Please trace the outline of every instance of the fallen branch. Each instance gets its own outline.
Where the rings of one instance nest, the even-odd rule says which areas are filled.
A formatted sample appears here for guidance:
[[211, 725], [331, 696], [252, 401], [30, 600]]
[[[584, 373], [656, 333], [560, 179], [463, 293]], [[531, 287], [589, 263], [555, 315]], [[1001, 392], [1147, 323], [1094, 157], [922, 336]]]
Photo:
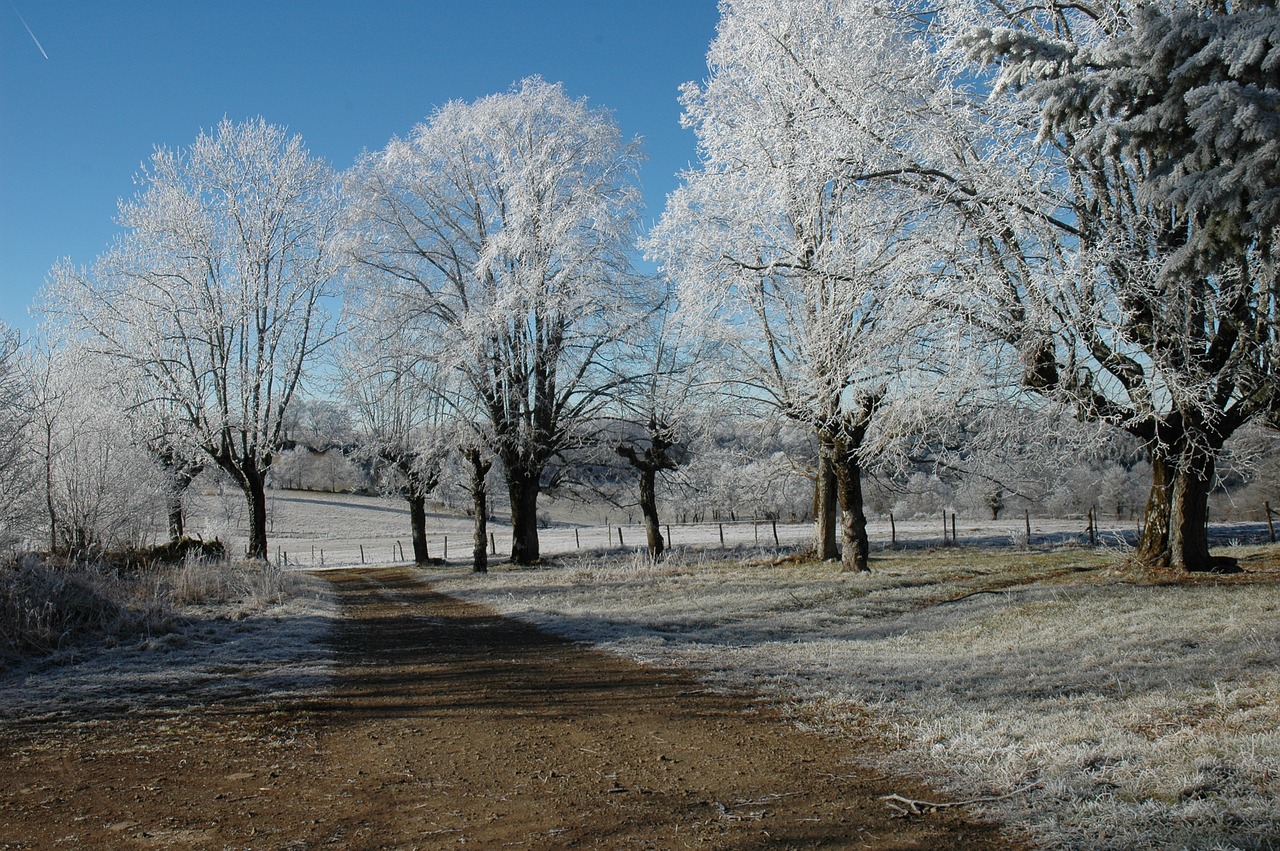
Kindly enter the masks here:
[[896, 817], [905, 818], [915, 815], [921, 815], [947, 808], [967, 806], [977, 804], [998, 802], [1024, 793], [1042, 784], [1038, 781], [999, 796], [974, 798], [962, 801], [950, 802], [934, 802], [917, 799], [907, 798], [897, 794], [881, 796], [881, 800], [886, 802], [887, 806], [896, 811]]
[[799, 791], [790, 793], [779, 793], [769, 794], [754, 800], [738, 800], [732, 806], [735, 808], [761, 805], [784, 798], [796, 796], [804, 793]]

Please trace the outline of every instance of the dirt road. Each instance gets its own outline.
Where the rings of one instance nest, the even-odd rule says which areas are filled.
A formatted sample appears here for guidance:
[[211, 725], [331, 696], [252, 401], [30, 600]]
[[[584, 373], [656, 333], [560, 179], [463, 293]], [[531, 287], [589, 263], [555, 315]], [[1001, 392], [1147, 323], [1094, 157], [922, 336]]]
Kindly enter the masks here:
[[327, 573], [345, 614], [336, 633], [338, 664], [331, 691], [282, 705], [248, 693], [238, 700], [201, 707], [168, 700], [162, 709], [56, 720], [4, 721], [0, 783], [0, 848], [656, 848], [764, 849], [769, 848], [1010, 848], [997, 831], [953, 809], [909, 820], [894, 819], [878, 796], [891, 793], [934, 799], [933, 792], [909, 780], [874, 769], [875, 741], [833, 740], [799, 731], [749, 698], [709, 693], [686, 674], [655, 670], [576, 645], [431, 591], [403, 569]]

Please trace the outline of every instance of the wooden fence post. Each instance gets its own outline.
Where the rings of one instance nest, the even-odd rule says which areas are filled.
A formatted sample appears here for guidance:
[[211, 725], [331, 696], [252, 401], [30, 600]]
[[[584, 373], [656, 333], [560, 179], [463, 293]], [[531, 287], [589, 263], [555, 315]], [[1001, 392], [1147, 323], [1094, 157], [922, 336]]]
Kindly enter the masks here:
[[362, 565], [365, 564], [365, 558], [364, 549], [362, 544], [359, 545], [360, 555], [360, 560]]
[[889, 520], [891, 528], [891, 548], [896, 549], [897, 544], [896, 541], [896, 525], [893, 513], [889, 513]]
[[1275, 528], [1272, 518], [1272, 510], [1269, 501], [1263, 503], [1268, 527], [1270, 543], [1277, 543]]
[[443, 557], [447, 562], [448, 556], [448, 537], [446, 534], [443, 538]]
[[496, 541], [494, 533], [490, 532], [490, 544], [491, 554], [496, 556], [497, 552], [496, 547]]
[[1026, 541], [1028, 548], [1031, 546], [1031, 527], [1029, 517], [1029, 509], [1024, 509], [1024, 516], [1026, 536]]
[[958, 547], [958, 537], [956, 531], [956, 514], [952, 511], [951, 518], [951, 530], [952, 546]]
[[777, 527], [777, 522], [775, 517], [771, 522], [773, 538], [775, 543], [775, 548], [780, 547], [780, 542]]
[[618, 534], [619, 546], [624, 548], [625, 546], [623, 535], [623, 530], [620, 525], [617, 530]]
[[579, 531], [576, 527], [574, 531], [575, 533], [575, 540], [576, 548], [580, 549], [581, 547]]
[[723, 547], [725, 544], [724, 532], [723, 523], [718, 524], [719, 530], [719, 535], [720, 545]]

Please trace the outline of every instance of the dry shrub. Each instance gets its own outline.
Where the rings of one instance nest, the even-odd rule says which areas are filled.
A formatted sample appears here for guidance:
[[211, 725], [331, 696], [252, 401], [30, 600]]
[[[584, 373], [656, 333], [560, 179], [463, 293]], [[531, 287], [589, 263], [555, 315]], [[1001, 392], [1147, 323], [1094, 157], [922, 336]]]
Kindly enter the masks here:
[[9, 667], [25, 657], [40, 656], [96, 642], [115, 643], [127, 637], [152, 635], [171, 630], [174, 617], [165, 595], [149, 577], [119, 572], [94, 563], [55, 564], [28, 557], [21, 563], [0, 567], [0, 671]]
[[192, 551], [182, 564], [142, 570], [101, 562], [54, 562], [31, 556], [18, 563], [0, 564], [0, 673], [28, 659], [95, 645], [113, 646], [134, 639], [146, 639], [180, 629], [192, 616], [242, 618], [289, 598], [294, 583], [289, 575], [273, 566], [256, 563], [211, 562]]
[[175, 604], [187, 606], [209, 605], [239, 609], [259, 610], [282, 600], [289, 595], [292, 584], [290, 575], [273, 565], [255, 562], [241, 563], [219, 562], [189, 557], [185, 563], [171, 573], [172, 596]]

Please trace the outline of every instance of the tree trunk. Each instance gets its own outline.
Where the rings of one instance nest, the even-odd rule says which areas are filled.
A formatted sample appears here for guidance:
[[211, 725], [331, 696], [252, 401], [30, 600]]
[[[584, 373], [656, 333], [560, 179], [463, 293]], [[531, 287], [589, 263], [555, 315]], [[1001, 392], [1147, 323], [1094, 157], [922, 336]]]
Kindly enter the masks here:
[[45, 430], [44, 451], [45, 471], [45, 500], [47, 513], [49, 521], [49, 551], [51, 555], [57, 552], [58, 515], [54, 497], [52, 446], [52, 428], [48, 426]]
[[268, 555], [266, 498], [265, 493], [265, 476], [263, 472], [251, 467], [243, 468], [241, 479], [249, 510], [249, 541], [246, 555], [249, 560], [265, 561]]
[[648, 427], [649, 445], [642, 454], [633, 446], [621, 445], [615, 448], [616, 453], [626, 459], [639, 472], [640, 504], [646, 530], [647, 546], [650, 557], [655, 560], [661, 557], [665, 548], [665, 542], [661, 532], [656, 500], [656, 487], [657, 473], [661, 470], [675, 470], [680, 465], [670, 452], [674, 445], [669, 438], [669, 430], [659, 424], [656, 419], [651, 419]]
[[1167, 567], [1169, 563], [1169, 529], [1172, 498], [1172, 470], [1163, 453], [1156, 451], [1151, 453], [1152, 483], [1144, 514], [1142, 535], [1137, 548], [1136, 557], [1138, 561], [1153, 567]]
[[203, 468], [201, 464], [181, 463], [174, 453], [161, 453], [161, 463], [169, 470], [172, 480], [172, 490], [168, 503], [168, 525], [171, 543], [180, 541], [185, 535], [184, 495]]
[[539, 541], [537, 523], [537, 501], [541, 484], [537, 476], [526, 476], [513, 473], [508, 469], [508, 484], [511, 506], [512, 540], [511, 562], [515, 565], [532, 565], [539, 561]]
[[483, 459], [479, 450], [475, 448], [468, 448], [464, 453], [471, 466], [470, 490], [473, 502], [474, 519], [473, 524], [473, 572], [487, 573], [488, 556], [487, 525], [488, 512], [486, 476], [491, 467], [491, 462]]
[[842, 569], [846, 571], [869, 572], [869, 545], [862, 493], [860, 464], [855, 450], [838, 445], [838, 452], [833, 461], [841, 509], [842, 555]]
[[1157, 450], [1151, 457], [1153, 480], [1145, 512], [1143, 533], [1138, 545], [1136, 559], [1151, 567], [1197, 572], [1229, 569], [1235, 565], [1230, 559], [1211, 557], [1207, 534], [1208, 498], [1212, 486], [1215, 462], [1210, 452], [1189, 449], [1175, 454]]
[[411, 478], [407, 488], [406, 498], [409, 508], [411, 524], [411, 538], [415, 564], [420, 565], [426, 565], [429, 560], [429, 552], [427, 540], [425, 501], [427, 496], [415, 487]]
[[168, 525], [170, 542], [176, 543], [184, 537], [185, 531], [185, 518], [182, 498], [181, 494], [170, 495], [168, 507]]
[[1210, 458], [1197, 463], [1193, 462], [1178, 472], [1173, 482], [1169, 529], [1169, 566], [1175, 570], [1196, 571], [1209, 571], [1234, 566], [1234, 561], [1214, 558], [1210, 554], [1207, 531], [1208, 515], [1208, 498], [1213, 482], [1214, 461]]
[[836, 560], [839, 556], [836, 533], [838, 500], [835, 466], [832, 458], [833, 448], [827, 441], [820, 441], [820, 445], [815, 478], [814, 509], [814, 554], [821, 561]]
[[640, 502], [646, 529], [648, 550], [651, 558], [655, 560], [661, 557], [664, 550], [664, 540], [660, 530], [660, 522], [656, 504], [656, 470], [651, 468], [640, 469]]

